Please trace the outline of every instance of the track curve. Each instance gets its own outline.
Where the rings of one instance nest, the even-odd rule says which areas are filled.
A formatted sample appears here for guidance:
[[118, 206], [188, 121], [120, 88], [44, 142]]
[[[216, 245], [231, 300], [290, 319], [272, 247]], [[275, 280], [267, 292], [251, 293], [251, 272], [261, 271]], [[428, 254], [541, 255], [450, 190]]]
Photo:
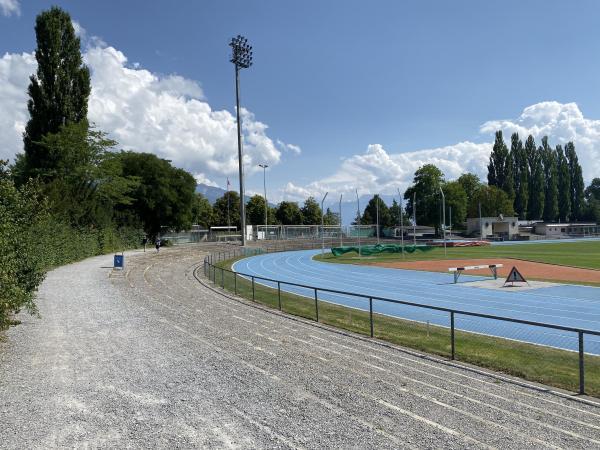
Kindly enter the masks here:
[[[321, 300], [367, 310], [369, 296], [382, 297], [440, 307], [578, 328], [600, 331], [600, 288], [571, 285], [562, 285], [518, 292], [492, 290], [468, 287], [468, 283], [454, 284], [450, 274], [320, 262], [312, 259], [320, 250], [297, 251], [265, 254], [242, 259], [234, 264], [233, 269], [240, 273], [322, 288], [348, 292], [364, 295], [364, 299], [338, 294], [323, 292], [318, 295]], [[465, 316], [457, 318], [456, 326], [460, 329], [565, 349], [576, 350], [578, 343], [575, 333]], [[442, 326], [449, 326], [449, 317], [447, 313], [375, 301], [374, 312], [425, 322], [427, 321]], [[600, 355], [600, 336], [587, 335], [585, 345], [586, 352]], [[313, 291], [283, 284], [282, 290], [311, 297]], [[462, 276], [465, 282], [486, 279], [479, 276]], [[257, 280], [257, 282], [274, 287], [275, 283]]]

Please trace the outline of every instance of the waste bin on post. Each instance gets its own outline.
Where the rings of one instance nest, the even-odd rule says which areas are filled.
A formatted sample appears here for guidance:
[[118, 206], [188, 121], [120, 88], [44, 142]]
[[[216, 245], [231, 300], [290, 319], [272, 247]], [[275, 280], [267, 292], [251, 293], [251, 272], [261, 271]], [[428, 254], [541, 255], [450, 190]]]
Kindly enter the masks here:
[[125, 261], [124, 255], [123, 253], [121, 254], [115, 254], [114, 257], [114, 261], [113, 268], [122, 270], [124, 269]]

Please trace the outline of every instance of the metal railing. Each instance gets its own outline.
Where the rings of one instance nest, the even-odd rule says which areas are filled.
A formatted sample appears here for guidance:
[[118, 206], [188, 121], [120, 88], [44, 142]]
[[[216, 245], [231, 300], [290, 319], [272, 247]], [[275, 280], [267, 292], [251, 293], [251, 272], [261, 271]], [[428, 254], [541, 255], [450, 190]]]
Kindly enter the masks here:
[[[263, 286], [277, 291], [278, 309], [282, 310], [281, 294], [283, 286], [291, 286], [313, 291], [315, 304], [315, 320], [319, 323], [319, 292], [348, 296], [354, 298], [361, 298], [368, 302], [368, 308], [370, 328], [370, 336], [374, 337], [373, 305], [376, 301], [419, 308], [431, 311], [443, 312], [449, 314], [450, 330], [450, 357], [453, 361], [456, 357], [455, 320], [457, 316], [474, 317], [550, 329], [571, 332], [577, 335], [578, 339], [579, 383], [578, 394], [585, 394], [584, 335], [600, 336], [600, 331], [565, 326], [487, 314], [448, 308], [370, 295], [306, 285], [233, 271], [216, 265], [219, 262], [243, 256], [243, 257], [254, 256], [266, 253], [295, 250], [320, 248], [320, 242], [293, 244], [259, 248], [239, 248], [228, 251], [213, 253], [205, 257], [203, 264], [204, 276], [215, 284], [225, 288], [225, 273], [233, 274], [234, 286], [234, 293], [238, 295], [238, 278], [244, 278], [252, 283], [252, 300], [256, 302], [256, 282], [261, 281], [273, 283], [273, 287], [265, 284]], [[294, 295], [309, 298], [308, 296], [288, 291], [284, 291]], [[393, 318], [402, 319], [399, 315]]]

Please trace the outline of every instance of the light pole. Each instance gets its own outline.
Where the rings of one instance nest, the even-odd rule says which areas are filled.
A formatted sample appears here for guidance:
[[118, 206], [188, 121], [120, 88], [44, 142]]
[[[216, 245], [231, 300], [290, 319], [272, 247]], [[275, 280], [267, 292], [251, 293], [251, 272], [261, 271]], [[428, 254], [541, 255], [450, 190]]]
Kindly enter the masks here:
[[416, 190], [413, 194], [413, 245], [416, 249]]
[[342, 220], [342, 200], [343, 194], [340, 194], [339, 207], [339, 216], [340, 236], [340, 247], [344, 246], [343, 245], [343, 239]]
[[400, 189], [398, 188], [399, 199], [400, 203], [400, 212], [399, 210], [400, 218], [399, 216], [400, 221], [401, 237], [402, 252], [403, 260], [405, 256], [404, 253], [404, 240], [403, 236], [404, 232], [403, 227], [403, 203], [402, 196], [400, 192]]
[[375, 198], [376, 198], [376, 218], [377, 236], [376, 234], [377, 240], [377, 244], [381, 243], [380, 242], [379, 237], [379, 195], [377, 194]]
[[442, 200], [443, 218], [443, 222], [442, 226], [443, 234], [444, 248], [445, 256], [447, 256], [446, 239], [446, 232], [445, 211], [445, 196], [442, 188], [440, 185], [439, 189], [442, 196]]
[[265, 225], [264, 238], [266, 241], [267, 237], [268, 215], [268, 207], [266, 185], [266, 170], [269, 166], [266, 164], [259, 164], [259, 167], [263, 168], [263, 176], [264, 192], [265, 214]]
[[243, 155], [240, 112], [239, 75], [240, 69], [249, 68], [252, 64], [252, 47], [248, 44], [247, 39], [240, 35], [236, 37], [232, 38], [229, 45], [232, 49], [231, 60], [235, 67], [236, 89], [236, 106], [237, 128], [238, 152], [239, 175], [240, 189], [240, 215], [242, 231], [242, 246], [246, 245], [246, 225], [244, 193], [243, 166]]
[[357, 214], [358, 234], [358, 246], [359, 250], [358, 254], [360, 258], [361, 256], [361, 242], [360, 238], [361, 230], [360, 221], [361, 223], [359, 198], [357, 189], [356, 188], [357, 208]]
[[322, 257], [324, 254], [324, 240], [325, 242], [324, 235], [324, 215], [323, 208], [324, 202], [328, 194], [328, 192], [326, 192], [321, 202], [321, 225], [322, 245]]

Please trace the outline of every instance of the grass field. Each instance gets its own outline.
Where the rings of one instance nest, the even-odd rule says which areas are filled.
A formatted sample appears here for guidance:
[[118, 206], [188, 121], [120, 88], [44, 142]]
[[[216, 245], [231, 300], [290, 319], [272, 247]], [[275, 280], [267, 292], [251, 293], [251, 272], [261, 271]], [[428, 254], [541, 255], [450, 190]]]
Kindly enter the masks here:
[[[576, 267], [596, 269], [600, 269], [600, 241], [586, 241], [584, 242], [574, 242], [539, 244], [520, 244], [501, 246], [463, 247], [447, 248], [447, 259], [502, 258], [514, 258], [552, 264], [566, 265]], [[318, 255], [314, 259], [330, 262], [354, 264], [380, 262], [387, 262], [403, 260], [402, 254], [383, 254], [376, 256], [365, 257], [359, 258], [356, 252], [352, 252], [336, 257], [329, 253], [324, 256]], [[443, 248], [435, 248], [426, 252], [417, 251], [411, 254], [404, 253], [404, 261], [430, 260], [446, 259]]]
[[[456, 359], [469, 363], [529, 380], [574, 391], [578, 391], [578, 357], [577, 353], [465, 332], [456, 331], [455, 337]], [[240, 258], [219, 262], [215, 271], [210, 275], [216, 284], [242, 297], [285, 312], [312, 320], [316, 320], [316, 308], [314, 299], [288, 293], [267, 287], [250, 281], [220, 268], [231, 270], [231, 265]], [[451, 350], [450, 332], [448, 328], [428, 325], [377, 314], [374, 314], [374, 337], [396, 344], [449, 358]], [[370, 336], [370, 321], [368, 312], [345, 307], [317, 300], [318, 306], [319, 322], [364, 335]], [[585, 355], [586, 375], [586, 393], [600, 398], [600, 357]]]

